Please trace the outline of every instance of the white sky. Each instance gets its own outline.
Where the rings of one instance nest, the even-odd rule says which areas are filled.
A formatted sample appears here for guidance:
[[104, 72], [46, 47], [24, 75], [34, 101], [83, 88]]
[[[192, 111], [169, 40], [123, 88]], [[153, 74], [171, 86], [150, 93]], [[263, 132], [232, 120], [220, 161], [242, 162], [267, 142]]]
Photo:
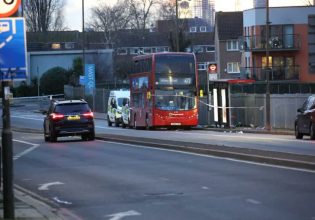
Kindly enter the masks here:
[[[70, 30], [82, 30], [82, 0], [64, 0], [66, 4], [64, 8], [64, 12], [66, 25]], [[90, 8], [94, 7], [101, 3], [113, 4], [117, 0], [84, 0], [85, 8], [85, 21], [87, 21], [90, 16]], [[236, 0], [215, 0], [216, 11], [235, 11], [235, 4]], [[310, 1], [306, 0], [270, 0], [270, 6], [288, 6], [305, 5]], [[253, 0], [239, 0], [242, 9], [252, 8], [252, 4]]]

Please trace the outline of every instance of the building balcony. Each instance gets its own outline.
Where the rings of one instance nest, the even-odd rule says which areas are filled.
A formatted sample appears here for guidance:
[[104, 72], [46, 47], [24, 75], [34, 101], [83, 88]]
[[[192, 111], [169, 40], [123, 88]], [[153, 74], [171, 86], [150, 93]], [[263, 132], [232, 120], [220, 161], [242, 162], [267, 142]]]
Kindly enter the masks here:
[[[269, 51], [296, 51], [300, 50], [301, 46], [300, 35], [293, 34], [290, 34], [286, 35], [275, 35], [270, 37], [268, 41]], [[257, 35], [253, 36], [243, 36], [239, 38], [240, 50], [243, 51], [262, 52], [266, 51], [266, 40], [264, 36], [260, 36]]]
[[265, 68], [259, 67], [242, 67], [241, 70], [241, 78], [252, 79], [253, 79], [257, 81], [265, 81], [266, 79], [266, 75], [269, 71], [270, 76], [269, 79], [271, 81], [286, 81], [290, 80], [292, 81], [296, 81], [300, 79], [300, 75], [299, 66], [272, 66], [269, 70]]

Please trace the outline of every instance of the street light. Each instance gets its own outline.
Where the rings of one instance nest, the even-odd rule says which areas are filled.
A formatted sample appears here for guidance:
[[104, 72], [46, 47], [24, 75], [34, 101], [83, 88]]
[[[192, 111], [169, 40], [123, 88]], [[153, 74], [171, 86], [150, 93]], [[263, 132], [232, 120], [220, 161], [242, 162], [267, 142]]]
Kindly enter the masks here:
[[175, 3], [175, 11], [176, 9], [175, 14], [176, 12], [175, 24], [176, 28], [175, 26], [176, 41], [176, 52], [179, 52], [179, 44], [178, 29], [178, 0], [176, 0]]
[[85, 21], [84, 16], [85, 18], [84, 13], [84, 0], [82, 0], [82, 62], [83, 70], [82, 70], [84, 77], [85, 75], [85, 27], [84, 25]]
[[265, 129], [269, 131], [270, 129], [271, 131], [270, 114], [270, 77], [269, 58], [269, 27], [270, 23], [269, 18], [269, 0], [266, 0], [266, 34], [265, 38], [266, 46], [266, 72], [265, 70], [266, 78], [266, 90], [265, 109]]

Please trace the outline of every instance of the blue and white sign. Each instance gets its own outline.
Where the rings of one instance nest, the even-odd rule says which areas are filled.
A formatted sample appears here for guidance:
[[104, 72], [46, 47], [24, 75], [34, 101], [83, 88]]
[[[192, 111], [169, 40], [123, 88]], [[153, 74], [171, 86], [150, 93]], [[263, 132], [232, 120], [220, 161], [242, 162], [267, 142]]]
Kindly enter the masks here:
[[0, 80], [26, 80], [26, 71], [27, 67], [26, 62], [26, 42], [25, 31], [24, 18], [1, 18], [0, 21]]
[[85, 87], [86, 93], [92, 93], [92, 92], [95, 87], [95, 64], [85, 64]]
[[79, 78], [79, 84], [81, 85], [85, 85], [85, 76], [80, 75]]

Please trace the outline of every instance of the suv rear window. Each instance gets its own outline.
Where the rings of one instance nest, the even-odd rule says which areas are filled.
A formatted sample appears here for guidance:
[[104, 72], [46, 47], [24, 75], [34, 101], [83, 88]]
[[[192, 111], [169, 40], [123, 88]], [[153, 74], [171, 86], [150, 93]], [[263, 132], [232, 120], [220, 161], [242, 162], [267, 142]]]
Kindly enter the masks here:
[[54, 113], [60, 113], [64, 114], [69, 113], [84, 113], [90, 111], [90, 109], [87, 103], [68, 103], [66, 104], [62, 104], [56, 105]]

